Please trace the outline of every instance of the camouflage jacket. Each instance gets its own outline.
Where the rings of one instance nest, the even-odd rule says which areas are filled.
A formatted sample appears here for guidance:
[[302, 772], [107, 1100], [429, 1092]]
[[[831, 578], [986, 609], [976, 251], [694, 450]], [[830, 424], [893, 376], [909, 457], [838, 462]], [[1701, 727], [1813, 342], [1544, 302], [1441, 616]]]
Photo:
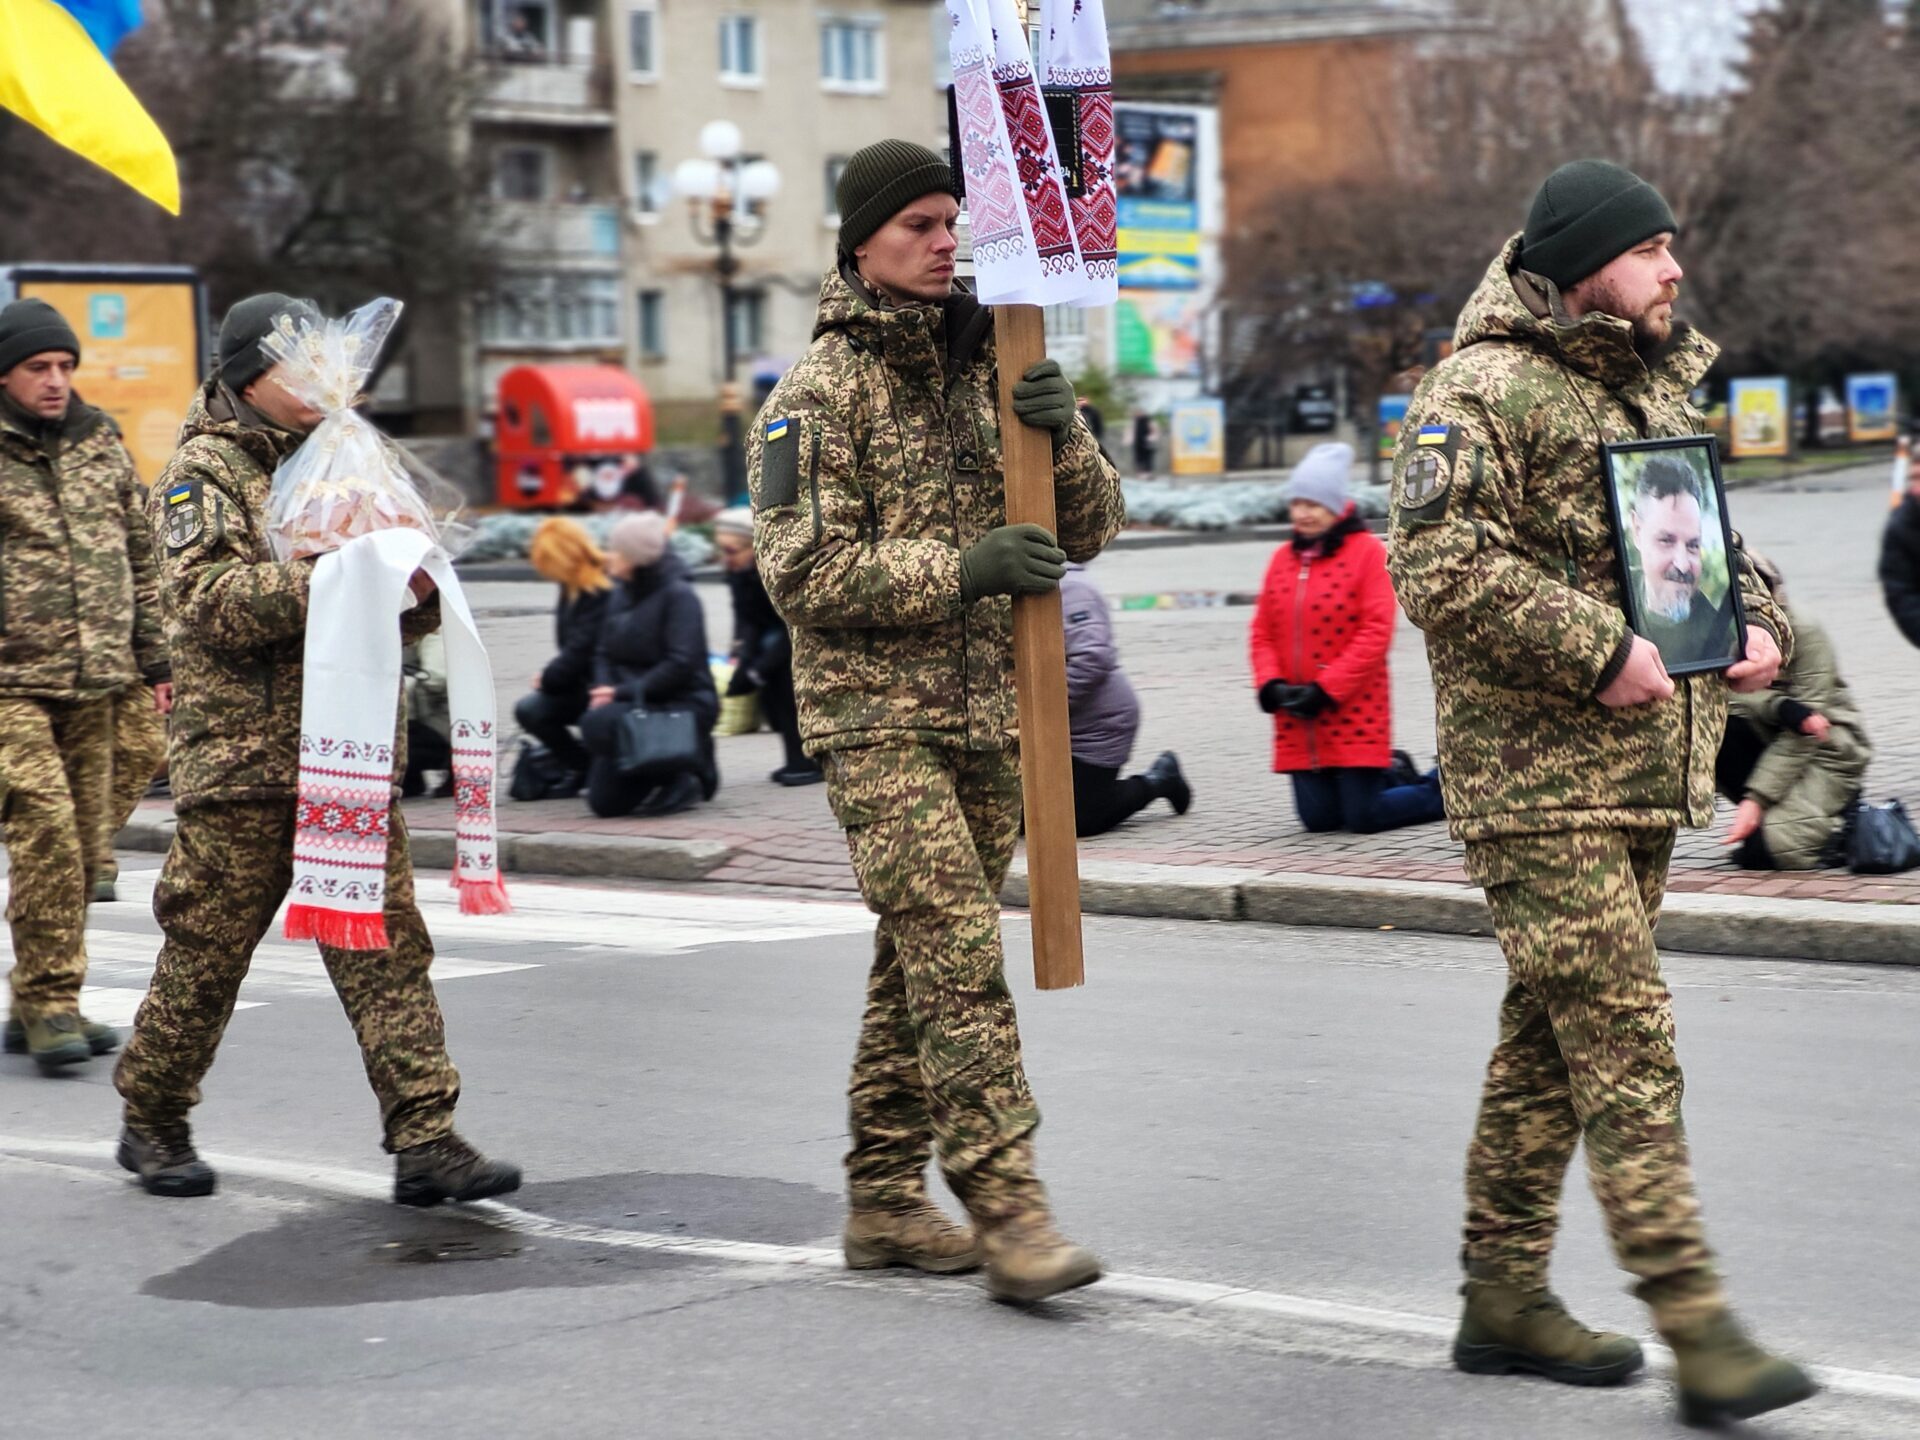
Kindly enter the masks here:
[[[1728, 687], [1717, 672], [1676, 679], [1673, 698], [1651, 705], [1609, 709], [1595, 698], [1624, 665], [1630, 643], [1600, 445], [1704, 432], [1704, 423], [1686, 398], [1718, 354], [1711, 342], [1683, 325], [1650, 366], [1636, 352], [1629, 323], [1594, 312], [1570, 321], [1551, 285], [1516, 269], [1517, 236], [1493, 263], [1458, 320], [1455, 351], [1421, 381], [1403, 423], [1393, 470], [1389, 567], [1401, 604], [1426, 636], [1436, 695], [1442, 785], [1453, 834], [1466, 840], [1584, 828], [1702, 826], [1711, 822], [1715, 759], [1727, 716]], [[1738, 582], [1749, 623], [1765, 627], [1790, 656], [1791, 628], [1733, 538]]]
[[[149, 508], [176, 682], [169, 748], [170, 782], [179, 811], [224, 801], [290, 798], [296, 793], [303, 663], [311, 559], [276, 561], [264, 524], [273, 471], [303, 438], [238, 414], [232, 396], [211, 379], [189, 408], [178, 448], [150, 495]], [[414, 640], [438, 623], [438, 604], [431, 601], [408, 613], [402, 632]], [[396, 785], [405, 768], [403, 725], [397, 738]]]
[[[836, 270], [823, 283], [813, 344], [771, 394], [749, 437], [749, 468], [759, 569], [773, 603], [791, 627], [794, 679], [803, 738], [810, 753], [880, 744], [931, 743], [973, 749], [1005, 749], [1016, 736], [1010, 599], [997, 596], [964, 605], [960, 585], [960, 552], [1006, 520], [991, 312], [961, 293], [944, 303], [880, 308]], [[1054, 479], [1060, 545], [1074, 561], [1094, 557], [1125, 523], [1119, 480], [1081, 419], [1055, 456]]]
[[40, 428], [9, 405], [0, 404], [0, 695], [61, 700], [111, 692], [140, 680], [154, 683], [170, 676], [157, 599], [157, 568], [144, 513], [145, 493], [112, 419], [75, 397], [64, 425], [56, 431]]

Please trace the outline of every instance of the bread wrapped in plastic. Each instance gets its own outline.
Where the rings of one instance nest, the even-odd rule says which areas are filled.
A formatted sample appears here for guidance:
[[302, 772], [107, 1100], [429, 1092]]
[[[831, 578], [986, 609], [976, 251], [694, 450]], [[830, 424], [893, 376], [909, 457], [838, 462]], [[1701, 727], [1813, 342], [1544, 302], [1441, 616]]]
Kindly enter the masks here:
[[383, 298], [321, 325], [282, 314], [261, 344], [276, 366], [269, 378], [325, 417], [274, 473], [266, 523], [277, 555], [284, 560], [330, 552], [363, 535], [400, 526], [423, 530], [450, 554], [457, 554], [474, 537], [472, 527], [461, 522], [464, 500], [456, 489], [395, 444], [355, 410], [383, 346], [403, 308], [399, 301]]

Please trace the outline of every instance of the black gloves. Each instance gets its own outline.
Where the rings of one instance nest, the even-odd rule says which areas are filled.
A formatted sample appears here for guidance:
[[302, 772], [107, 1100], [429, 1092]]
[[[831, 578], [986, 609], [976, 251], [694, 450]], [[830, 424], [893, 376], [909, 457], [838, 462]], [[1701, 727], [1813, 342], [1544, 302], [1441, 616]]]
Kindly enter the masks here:
[[1274, 680], [1263, 685], [1258, 693], [1258, 704], [1264, 712], [1271, 714], [1283, 711], [1302, 719], [1312, 719], [1331, 707], [1333, 702], [1324, 690], [1316, 683], [1300, 685]]

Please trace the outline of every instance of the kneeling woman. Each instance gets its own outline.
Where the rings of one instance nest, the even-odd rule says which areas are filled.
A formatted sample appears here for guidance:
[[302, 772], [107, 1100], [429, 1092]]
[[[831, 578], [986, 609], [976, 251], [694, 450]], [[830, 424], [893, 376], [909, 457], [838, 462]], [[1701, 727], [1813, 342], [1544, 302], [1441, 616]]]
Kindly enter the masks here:
[[1308, 831], [1376, 832], [1445, 818], [1437, 769], [1421, 775], [1393, 764], [1388, 653], [1397, 612], [1382, 543], [1366, 529], [1346, 493], [1353, 448], [1331, 443], [1315, 446], [1295, 469], [1287, 491], [1293, 535], [1273, 556], [1255, 612], [1250, 635], [1253, 682], [1260, 708], [1274, 717], [1274, 771], [1291, 775], [1299, 820]]
[[[596, 683], [581, 734], [589, 755], [588, 802], [595, 815], [610, 817], [636, 813], [652, 816], [678, 813], [712, 797], [719, 783], [711, 739], [720, 704], [710, 671], [703, 611], [683, 563], [668, 547], [667, 522], [658, 513], [645, 513], [622, 519], [610, 533], [608, 570], [615, 582], [601, 626], [595, 661]], [[697, 734], [697, 751], [674, 773], [629, 774], [623, 759], [622, 733], [629, 712], [634, 710], [690, 712]]]

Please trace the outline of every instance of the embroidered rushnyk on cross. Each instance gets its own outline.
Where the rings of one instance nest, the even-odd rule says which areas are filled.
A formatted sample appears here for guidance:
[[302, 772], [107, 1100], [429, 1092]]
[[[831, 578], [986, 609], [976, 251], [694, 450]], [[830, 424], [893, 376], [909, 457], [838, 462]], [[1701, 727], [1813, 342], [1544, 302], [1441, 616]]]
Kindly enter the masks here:
[[495, 743], [494, 692], [490, 664], [448, 556], [424, 532], [396, 528], [363, 536], [320, 558], [312, 576], [305, 647], [294, 871], [285, 935], [353, 950], [378, 950], [389, 944], [383, 914], [401, 661], [398, 616], [406, 604], [410, 576], [424, 568], [439, 589], [447, 657], [456, 813], [456, 860], [453, 878], [463, 914], [507, 913], [511, 908], [499, 874], [494, 811]]

